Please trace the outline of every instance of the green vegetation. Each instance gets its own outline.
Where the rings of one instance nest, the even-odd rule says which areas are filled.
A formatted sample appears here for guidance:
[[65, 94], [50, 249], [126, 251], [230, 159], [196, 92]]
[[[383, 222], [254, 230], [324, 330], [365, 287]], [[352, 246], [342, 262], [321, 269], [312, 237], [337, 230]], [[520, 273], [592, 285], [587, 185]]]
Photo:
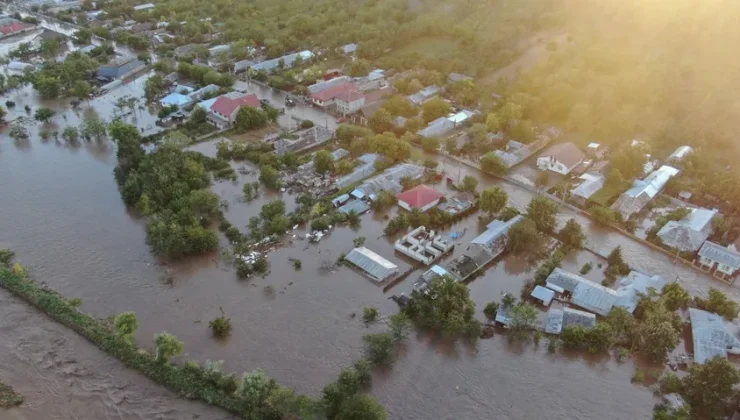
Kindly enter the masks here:
[[51, 118], [56, 114], [56, 112], [49, 108], [43, 107], [37, 109], [34, 114], [34, 119], [43, 123], [48, 123]]
[[322, 150], [317, 152], [314, 156], [314, 165], [316, 173], [323, 174], [329, 172], [333, 172], [333, 158], [332, 153], [326, 150]]
[[480, 195], [479, 202], [480, 209], [490, 214], [497, 214], [506, 206], [508, 199], [507, 193], [498, 186], [493, 186], [483, 190]]
[[428, 293], [420, 293], [414, 290], [411, 295], [412, 299], [409, 305], [404, 308], [405, 313], [420, 327], [440, 331], [450, 337], [464, 336], [476, 340], [480, 335], [481, 328], [480, 323], [474, 316], [475, 312], [475, 303], [471, 300], [467, 286], [448, 277], [438, 277], [431, 282], [428, 288]]
[[[116, 121], [110, 127], [110, 135], [118, 144], [118, 165], [114, 171], [123, 200], [127, 205], [134, 206], [145, 215], [149, 216], [147, 227], [147, 242], [156, 254], [177, 258], [204, 253], [215, 249], [218, 244], [217, 234], [206, 227], [220, 212], [219, 197], [207, 190], [210, 183], [209, 170], [218, 170], [228, 166], [227, 162], [208, 158], [197, 152], [184, 151], [176, 147], [165, 144], [152, 153], [145, 154], [141, 147], [141, 139], [135, 127]], [[162, 171], [171, 175], [167, 177], [158, 176]]]
[[531, 200], [527, 208], [527, 216], [536, 223], [537, 229], [544, 233], [552, 233], [556, 225], [556, 216], [558, 209], [557, 204], [544, 196], [538, 195]]
[[579, 223], [574, 219], [569, 219], [565, 226], [559, 231], [557, 235], [565, 248], [569, 249], [578, 250], [583, 247], [585, 240], [585, 236]]
[[119, 337], [124, 339], [129, 342], [133, 342], [133, 336], [135, 332], [138, 328], [138, 320], [134, 312], [123, 312], [114, 317], [114, 324], [115, 330]]
[[589, 209], [591, 215], [595, 221], [604, 225], [610, 225], [619, 222], [621, 218], [620, 214], [614, 210], [608, 207], [604, 206], [596, 206]]
[[355, 248], [360, 247], [364, 245], [366, 239], [364, 236], [360, 236], [353, 239], [353, 245]]
[[707, 311], [716, 313], [731, 321], [737, 318], [738, 312], [738, 304], [728, 298], [726, 294], [714, 288], [710, 288], [708, 299], [697, 297], [693, 298], [697, 307]]
[[378, 319], [379, 315], [379, 312], [377, 308], [373, 307], [365, 307], [363, 310], [363, 320], [365, 323], [369, 323], [374, 322]]
[[393, 206], [397, 203], [397, 198], [391, 191], [381, 190], [376, 199], [370, 203], [373, 210], [377, 211], [381, 211], [389, 208]]
[[8, 408], [19, 405], [23, 403], [24, 399], [21, 395], [17, 393], [8, 385], [1, 381], [0, 382], [0, 408]]
[[485, 307], [483, 311], [483, 312], [485, 316], [488, 320], [494, 320], [499, 309], [499, 304], [496, 302], [489, 302]]
[[214, 336], [221, 338], [229, 335], [232, 328], [230, 318], [226, 318], [224, 314], [219, 317], [215, 318], [209, 322], [209, 327], [212, 331]]
[[589, 273], [592, 269], [593, 268], [593, 264], [590, 262], [588, 262], [583, 265], [579, 272], [581, 275], [585, 275]]
[[627, 275], [631, 270], [628, 264], [623, 259], [621, 250], [621, 246], [616, 246], [610, 253], [607, 257], [607, 261], [608, 265], [605, 271], [606, 275], [614, 277]]
[[509, 229], [506, 246], [507, 250], [512, 253], [518, 253], [540, 249], [543, 241], [543, 238], [541, 234], [537, 229], [535, 222], [528, 218], [522, 218]]
[[402, 341], [407, 338], [411, 331], [411, 325], [410, 320], [407, 315], [403, 312], [398, 312], [390, 317], [389, 322], [389, 329], [392, 336], [395, 341]]
[[87, 55], [79, 52], [72, 52], [66, 56], [63, 62], [57, 62], [53, 60], [47, 61], [43, 69], [33, 73], [29, 76], [31, 83], [36, 91], [45, 99], [53, 99], [67, 95], [80, 97], [79, 92], [75, 92], [74, 86], [80, 87], [81, 83], [92, 76], [94, 71], [99, 67], [99, 63]]
[[477, 178], [474, 177], [469, 175], [467, 175], [463, 178], [462, 183], [459, 187], [461, 191], [475, 193], [476, 187], [477, 189], [478, 182]]
[[389, 332], [380, 332], [366, 335], [363, 338], [365, 345], [365, 357], [371, 362], [377, 364], [386, 364], [390, 362], [394, 345], [394, 336]]

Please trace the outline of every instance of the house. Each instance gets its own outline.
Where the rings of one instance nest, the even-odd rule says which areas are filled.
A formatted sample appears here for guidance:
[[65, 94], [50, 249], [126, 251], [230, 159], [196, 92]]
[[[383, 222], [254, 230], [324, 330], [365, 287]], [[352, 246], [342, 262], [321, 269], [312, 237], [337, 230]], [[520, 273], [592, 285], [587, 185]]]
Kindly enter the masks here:
[[438, 95], [440, 91], [439, 87], [435, 85], [431, 85], [422, 89], [418, 92], [407, 97], [409, 101], [416, 105], [420, 105], [430, 99]]
[[256, 63], [248, 67], [256, 72], [257, 71], [264, 71], [268, 73], [271, 73], [281, 68], [292, 68], [295, 64], [299, 57], [303, 61], [310, 60], [313, 56], [313, 52], [306, 50], [300, 52], [286, 55], [281, 57]]
[[666, 184], [671, 178], [679, 173], [678, 169], [665, 165], [650, 173], [645, 179], [634, 181], [633, 186], [619, 197], [611, 207], [621, 214], [624, 220], [627, 220], [631, 215], [639, 212], [653, 199], [662, 191]]
[[571, 199], [577, 202], [582, 206], [584, 206], [589, 198], [603, 187], [605, 182], [605, 178], [602, 174], [589, 172], [583, 174], [578, 178], [583, 181], [577, 186], [571, 190]]
[[117, 57], [109, 63], [100, 67], [96, 72], [96, 76], [102, 78], [110, 80], [117, 79], [123, 79], [132, 74], [145, 68], [146, 64], [134, 57]]
[[551, 302], [554, 297], [555, 292], [550, 289], [537, 285], [531, 293], [531, 297], [538, 301], [545, 306], [549, 306]]
[[234, 64], [234, 74], [235, 74], [241, 73], [247, 71], [249, 68], [255, 64], [253, 61], [249, 60], [242, 60], [235, 63]]
[[0, 38], [2, 38], [16, 35], [30, 31], [34, 29], [35, 25], [23, 22], [18, 21], [14, 19], [9, 18], [0, 19]]
[[358, 247], [349, 252], [343, 259], [360, 270], [376, 283], [381, 283], [398, 273], [398, 267], [386, 259], [365, 247]]
[[361, 92], [351, 90], [347, 90], [339, 94], [334, 101], [338, 112], [344, 115], [355, 113], [365, 104], [365, 95]]
[[[353, 83], [349, 82], [342, 82], [344, 83], [337, 84], [311, 95], [311, 98], [314, 105], [324, 108], [334, 104], [337, 97], [351, 91], [356, 93], [360, 93]], [[345, 99], [352, 99], [351, 96]], [[364, 96], [362, 100], [364, 104]]]
[[418, 209], [423, 213], [436, 206], [444, 195], [430, 187], [422, 184], [402, 193], [397, 196], [399, 208], [400, 207], [410, 212], [413, 209]]
[[354, 43], [350, 43], [340, 47], [340, 50], [346, 55], [353, 55], [356, 53], [358, 45]]
[[133, 9], [136, 12], [149, 10], [154, 8], [156, 6], [152, 3], [145, 3], [147, 4], [137, 5], [139, 6], [134, 6]]
[[555, 145], [549, 148], [541, 155], [537, 159], [537, 164], [538, 168], [544, 171], [549, 170], [563, 175], [567, 175], [577, 166], [582, 163], [585, 158], [585, 154], [572, 142], [568, 142]]
[[687, 145], [685, 145], [678, 148], [668, 157], [668, 161], [679, 162], [684, 160], [688, 155], [694, 151], [694, 149]]
[[62, 33], [46, 29], [44, 29], [42, 33], [35, 37], [41, 40], [45, 40], [49, 41], [54, 40], [63, 43], [68, 39], [68, 36]]
[[455, 128], [455, 122], [451, 121], [448, 117], [441, 117], [434, 120], [428, 124], [428, 126], [418, 131], [417, 134], [423, 137], [434, 137], [443, 136], [451, 131]]
[[424, 292], [435, 278], [447, 277], [451, 277], [450, 273], [442, 267], [438, 265], [433, 265], [430, 269], [423, 273], [413, 284], [414, 289], [421, 292]]
[[311, 95], [315, 94], [336, 86], [347, 83], [351, 82], [350, 76], [340, 76], [327, 80], [323, 80], [315, 83], [307, 87], [308, 90]]
[[167, 107], [176, 106], [180, 109], [184, 108], [193, 103], [191, 96], [181, 94], [176, 92], [174, 92], [167, 95], [160, 100], [161, 107]]
[[448, 82], [451, 83], [470, 80], [472, 82], [473, 78], [469, 76], [462, 74], [453, 72], [448, 74]]
[[357, 77], [353, 79], [353, 81], [360, 91], [364, 92], [369, 91], [380, 89], [387, 86], [385, 82], [385, 70], [381, 69], [375, 69], [370, 71], [368, 75], [363, 77]]
[[381, 158], [378, 154], [369, 153], [360, 156], [356, 159], [362, 163], [355, 167], [352, 173], [346, 175], [335, 180], [335, 185], [337, 189], [345, 188], [375, 173], [375, 162]]
[[223, 45], [218, 45], [208, 48], [209, 56], [213, 57], [222, 54], [230, 54], [231, 50], [230, 46], [225, 44], [221, 44]]
[[596, 324], [596, 318], [594, 314], [570, 308], [558, 309], [553, 308], [548, 311], [547, 319], [545, 327], [545, 332], [551, 334], [560, 334], [563, 328], [570, 326], [580, 326], [588, 328], [593, 328]]
[[691, 209], [689, 214], [679, 221], [669, 221], [661, 228], [657, 235], [665, 245], [682, 252], [694, 252], [698, 250], [710, 235], [712, 231], [712, 220], [718, 211], [701, 208], [696, 209]]
[[357, 198], [362, 199], [366, 197], [373, 201], [381, 191], [387, 191], [393, 194], [399, 194], [403, 189], [401, 182], [402, 178], [407, 178], [413, 181], [421, 179], [425, 172], [424, 168], [415, 164], [403, 163], [386, 169], [381, 174], [369, 179], [355, 189], [351, 194]]
[[368, 121], [383, 105], [388, 96], [392, 95], [393, 91], [391, 87], [389, 86], [383, 88], [365, 93], [365, 104], [351, 117], [351, 121], [356, 124], [363, 125], [367, 125]]
[[219, 96], [210, 107], [211, 112], [207, 117], [207, 121], [219, 129], [223, 129], [232, 126], [236, 123], [236, 118], [239, 110], [243, 107], [247, 106], [257, 108], [261, 106], [259, 98], [254, 94], [247, 95], [237, 92], [232, 92]]
[[726, 327], [723, 318], [716, 314], [694, 308], [689, 308], [689, 314], [692, 331], [694, 358], [695, 362], [702, 364], [715, 357], [719, 357], [726, 358], [728, 353], [735, 354], [740, 354], [740, 342]]
[[694, 260], [694, 264], [703, 270], [711, 273], [714, 269], [713, 275], [722, 280], [732, 283], [734, 280], [734, 276], [740, 268], [740, 255], [735, 248], [734, 243], [727, 247], [709, 241], [705, 241], [698, 253], [698, 258]]
[[438, 205], [439, 210], [453, 215], [462, 213], [473, 207], [475, 200], [475, 196], [469, 192], [461, 192], [457, 194], [447, 197], [444, 203]]
[[202, 46], [198, 44], [187, 44], [174, 48], [174, 55], [176, 59], [187, 57], [195, 54], [197, 48]]

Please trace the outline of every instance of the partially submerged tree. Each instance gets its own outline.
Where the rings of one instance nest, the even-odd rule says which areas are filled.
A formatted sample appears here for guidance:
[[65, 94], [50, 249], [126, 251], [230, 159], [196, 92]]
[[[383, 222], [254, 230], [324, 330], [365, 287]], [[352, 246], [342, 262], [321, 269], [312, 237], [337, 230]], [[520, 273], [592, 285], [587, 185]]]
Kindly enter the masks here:
[[114, 322], [114, 326], [117, 334], [125, 339], [130, 342], [134, 341], [133, 340], [133, 335], [138, 327], [138, 321], [136, 316], [134, 312], [122, 312], [115, 317]]
[[166, 332], [154, 335], [154, 341], [156, 349], [156, 360], [162, 363], [167, 363], [172, 357], [180, 354], [184, 349], [184, 344], [173, 335]]
[[492, 186], [482, 191], [479, 200], [480, 209], [490, 214], [494, 214], [500, 212], [505, 207], [508, 200], [508, 194], [498, 186]]
[[534, 221], [538, 229], [547, 234], [552, 233], [556, 225], [556, 216], [558, 208], [554, 202], [542, 195], [538, 195], [531, 200], [527, 208], [527, 217]]

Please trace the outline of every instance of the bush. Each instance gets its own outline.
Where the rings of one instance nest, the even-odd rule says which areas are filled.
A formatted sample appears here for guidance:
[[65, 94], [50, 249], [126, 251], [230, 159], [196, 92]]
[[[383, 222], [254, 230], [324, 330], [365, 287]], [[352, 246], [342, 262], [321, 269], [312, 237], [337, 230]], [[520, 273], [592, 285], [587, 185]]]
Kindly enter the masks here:
[[367, 359], [372, 363], [381, 364], [388, 363], [390, 360], [393, 347], [393, 337], [390, 333], [384, 332], [376, 333], [365, 335], [363, 339], [365, 343], [365, 354]]
[[169, 333], [163, 332], [154, 336], [154, 341], [156, 349], [156, 360], [161, 363], [167, 363], [172, 357], [181, 353], [184, 349], [184, 344], [173, 335]]
[[331, 224], [330, 220], [326, 217], [320, 217], [313, 220], [312, 219], [311, 225], [311, 229], [315, 231], [321, 231], [329, 229], [330, 224]]
[[581, 275], [585, 275], [589, 273], [592, 270], [593, 266], [591, 262], [587, 262], [589, 263], [584, 264], [580, 270], [579, 272]]
[[728, 298], [726, 294], [714, 288], [710, 288], [708, 300], [699, 297], [695, 297], [695, 304], [701, 309], [721, 315], [731, 321], [737, 317], [738, 311], [738, 304]]
[[297, 259], [293, 259], [292, 262], [293, 266], [295, 270], [301, 270], [302, 266], [302, 264], [301, 260]]
[[216, 337], [225, 337], [229, 335], [231, 331], [231, 324], [230, 319], [223, 315], [216, 318], [209, 322], [209, 326]]
[[406, 339], [411, 331], [411, 327], [410, 320], [406, 314], [402, 312], [400, 312], [391, 316], [389, 322], [389, 328], [394, 339], [394, 340], [399, 341]]
[[114, 320], [114, 326], [116, 331], [120, 337], [130, 342], [133, 340], [133, 335], [138, 327], [138, 321], [134, 312], [124, 312], [117, 315]]
[[24, 399], [21, 395], [17, 393], [8, 385], [0, 381], [0, 408], [8, 408], [19, 405], [23, 403]]
[[364, 322], [368, 323], [373, 322], [377, 320], [379, 316], [379, 312], [377, 308], [373, 307], [365, 307], [363, 310], [363, 318]]
[[483, 311], [487, 319], [491, 320], [495, 319], [497, 313], [499, 308], [499, 304], [495, 302], [491, 302], [486, 305], [486, 306]]

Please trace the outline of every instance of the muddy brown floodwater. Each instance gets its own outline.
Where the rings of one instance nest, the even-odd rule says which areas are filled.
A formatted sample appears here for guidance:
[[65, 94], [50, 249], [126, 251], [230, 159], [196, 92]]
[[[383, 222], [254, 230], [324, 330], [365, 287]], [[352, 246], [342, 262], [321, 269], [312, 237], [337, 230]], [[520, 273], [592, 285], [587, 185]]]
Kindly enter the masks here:
[[[413, 275], [386, 293], [349, 268], [327, 269], [342, 252], [350, 251], [355, 236], [366, 236], [366, 245], [405, 269], [411, 264], [393, 252], [388, 239], [380, 237], [385, 221], [382, 215], [366, 214], [358, 231], [340, 227], [314, 247], [289, 236], [293, 243], [268, 255], [272, 271], [267, 277], [240, 281], [216, 254], [170, 266], [175, 280], [170, 284], [162, 280], [165, 268], [152, 257], [145, 243], [144, 222], [129, 213], [121, 201], [112, 173], [116, 161], [113, 145], [94, 142], [72, 150], [54, 142], [43, 143], [36, 138], [19, 145], [5, 136], [0, 138], [0, 247], [12, 247], [20, 261], [30, 265], [32, 276], [69, 297], [82, 297], [82, 309], [101, 317], [127, 310], [135, 310], [141, 323], [135, 339], [139, 345], [150, 349], [153, 334], [166, 330], [184, 341], [187, 354], [178, 360], [225, 360], [226, 369], [239, 372], [262, 368], [284, 384], [317, 396], [322, 386], [335, 379], [340, 369], [362, 356], [362, 335], [383, 329], [382, 323], [366, 328], [359, 319], [349, 316], [367, 306], [377, 306], [385, 317], [398, 311], [388, 296], [410, 291]], [[471, 345], [450, 345], [434, 335], [418, 334], [411, 338], [392, 369], [376, 373], [373, 391], [387, 407], [391, 419], [648, 419], [655, 401], [649, 389], [631, 384], [632, 362], [619, 364], [607, 358], [598, 359], [547, 353], [544, 346], [512, 347], [503, 335]], [[577, 216], [593, 247], [606, 250], [621, 244], [626, 260], [637, 269], [683, 282], [693, 293], [705, 293], [712, 284], [739, 298], [738, 288], [724, 286], [686, 267], [674, 266], [670, 258], [639, 243], [591, 224], [587, 218]], [[44, 371], [45, 359], [60, 353], [55, 339], [31, 340], [26, 332], [3, 334], [2, 344], [19, 355], [0, 354], [2, 365], [15, 364], [13, 357], [22, 357], [28, 342], [34, 343], [33, 355], [24, 362], [37, 373], [27, 378], [14, 365], [9, 382], [27, 396], [27, 405], [43, 404], [45, 392], [27, 394], [27, 390], [62, 382], [56, 370]], [[518, 294], [522, 282], [532, 276], [534, 268], [508, 256], [468, 285], [482, 319], [482, 307], [505, 291]], [[146, 380], [120, 368], [82, 342], [71, 350], [75, 360], [107, 381], [142, 384], [148, 391], [135, 391], [147, 396], [163, 392]], [[249, 205], [240, 201], [242, 183], [255, 179], [255, 175], [240, 175], [238, 183], [217, 182], [212, 189], [231, 203], [226, 216], [244, 232], [249, 218], [258, 214], [261, 204], [279, 195], [262, 196]], [[224, 342], [214, 341], [207, 327], [208, 321], [219, 315], [222, 308], [233, 323], [232, 337]], [[98, 388], [79, 385], [59, 403], [76, 408], [98, 398]], [[440, 166], [453, 176], [475, 175], [484, 187], [498, 182], [467, 167], [443, 160]], [[524, 209], [533, 194], [503, 183], [512, 205]], [[459, 242], [466, 245], [480, 229], [475, 215], [449, 230], [469, 229]], [[599, 262], [595, 255], [583, 251], [566, 261], [566, 268], [575, 270], [587, 261]], [[31, 330], [52, 328], [44, 317], [28, 314], [26, 323]], [[156, 418], [147, 402], [137, 413], [140, 418]], [[302, 259], [303, 270], [295, 272], [288, 258]], [[203, 143], [195, 149], [212, 153], [213, 144]], [[574, 214], [565, 210], [559, 219], [562, 224]], [[63, 334], [66, 343], [78, 340], [73, 335]], [[29, 418], [39, 418], [34, 411], [22, 411]], [[2, 317], [4, 332], [13, 327]], [[78, 418], [107, 418], [81, 413]], [[290, 208], [294, 198], [283, 194]], [[588, 275], [599, 281], [599, 272]], [[1, 306], [7, 312], [6, 297]], [[264, 290], [269, 284], [275, 293]]]

